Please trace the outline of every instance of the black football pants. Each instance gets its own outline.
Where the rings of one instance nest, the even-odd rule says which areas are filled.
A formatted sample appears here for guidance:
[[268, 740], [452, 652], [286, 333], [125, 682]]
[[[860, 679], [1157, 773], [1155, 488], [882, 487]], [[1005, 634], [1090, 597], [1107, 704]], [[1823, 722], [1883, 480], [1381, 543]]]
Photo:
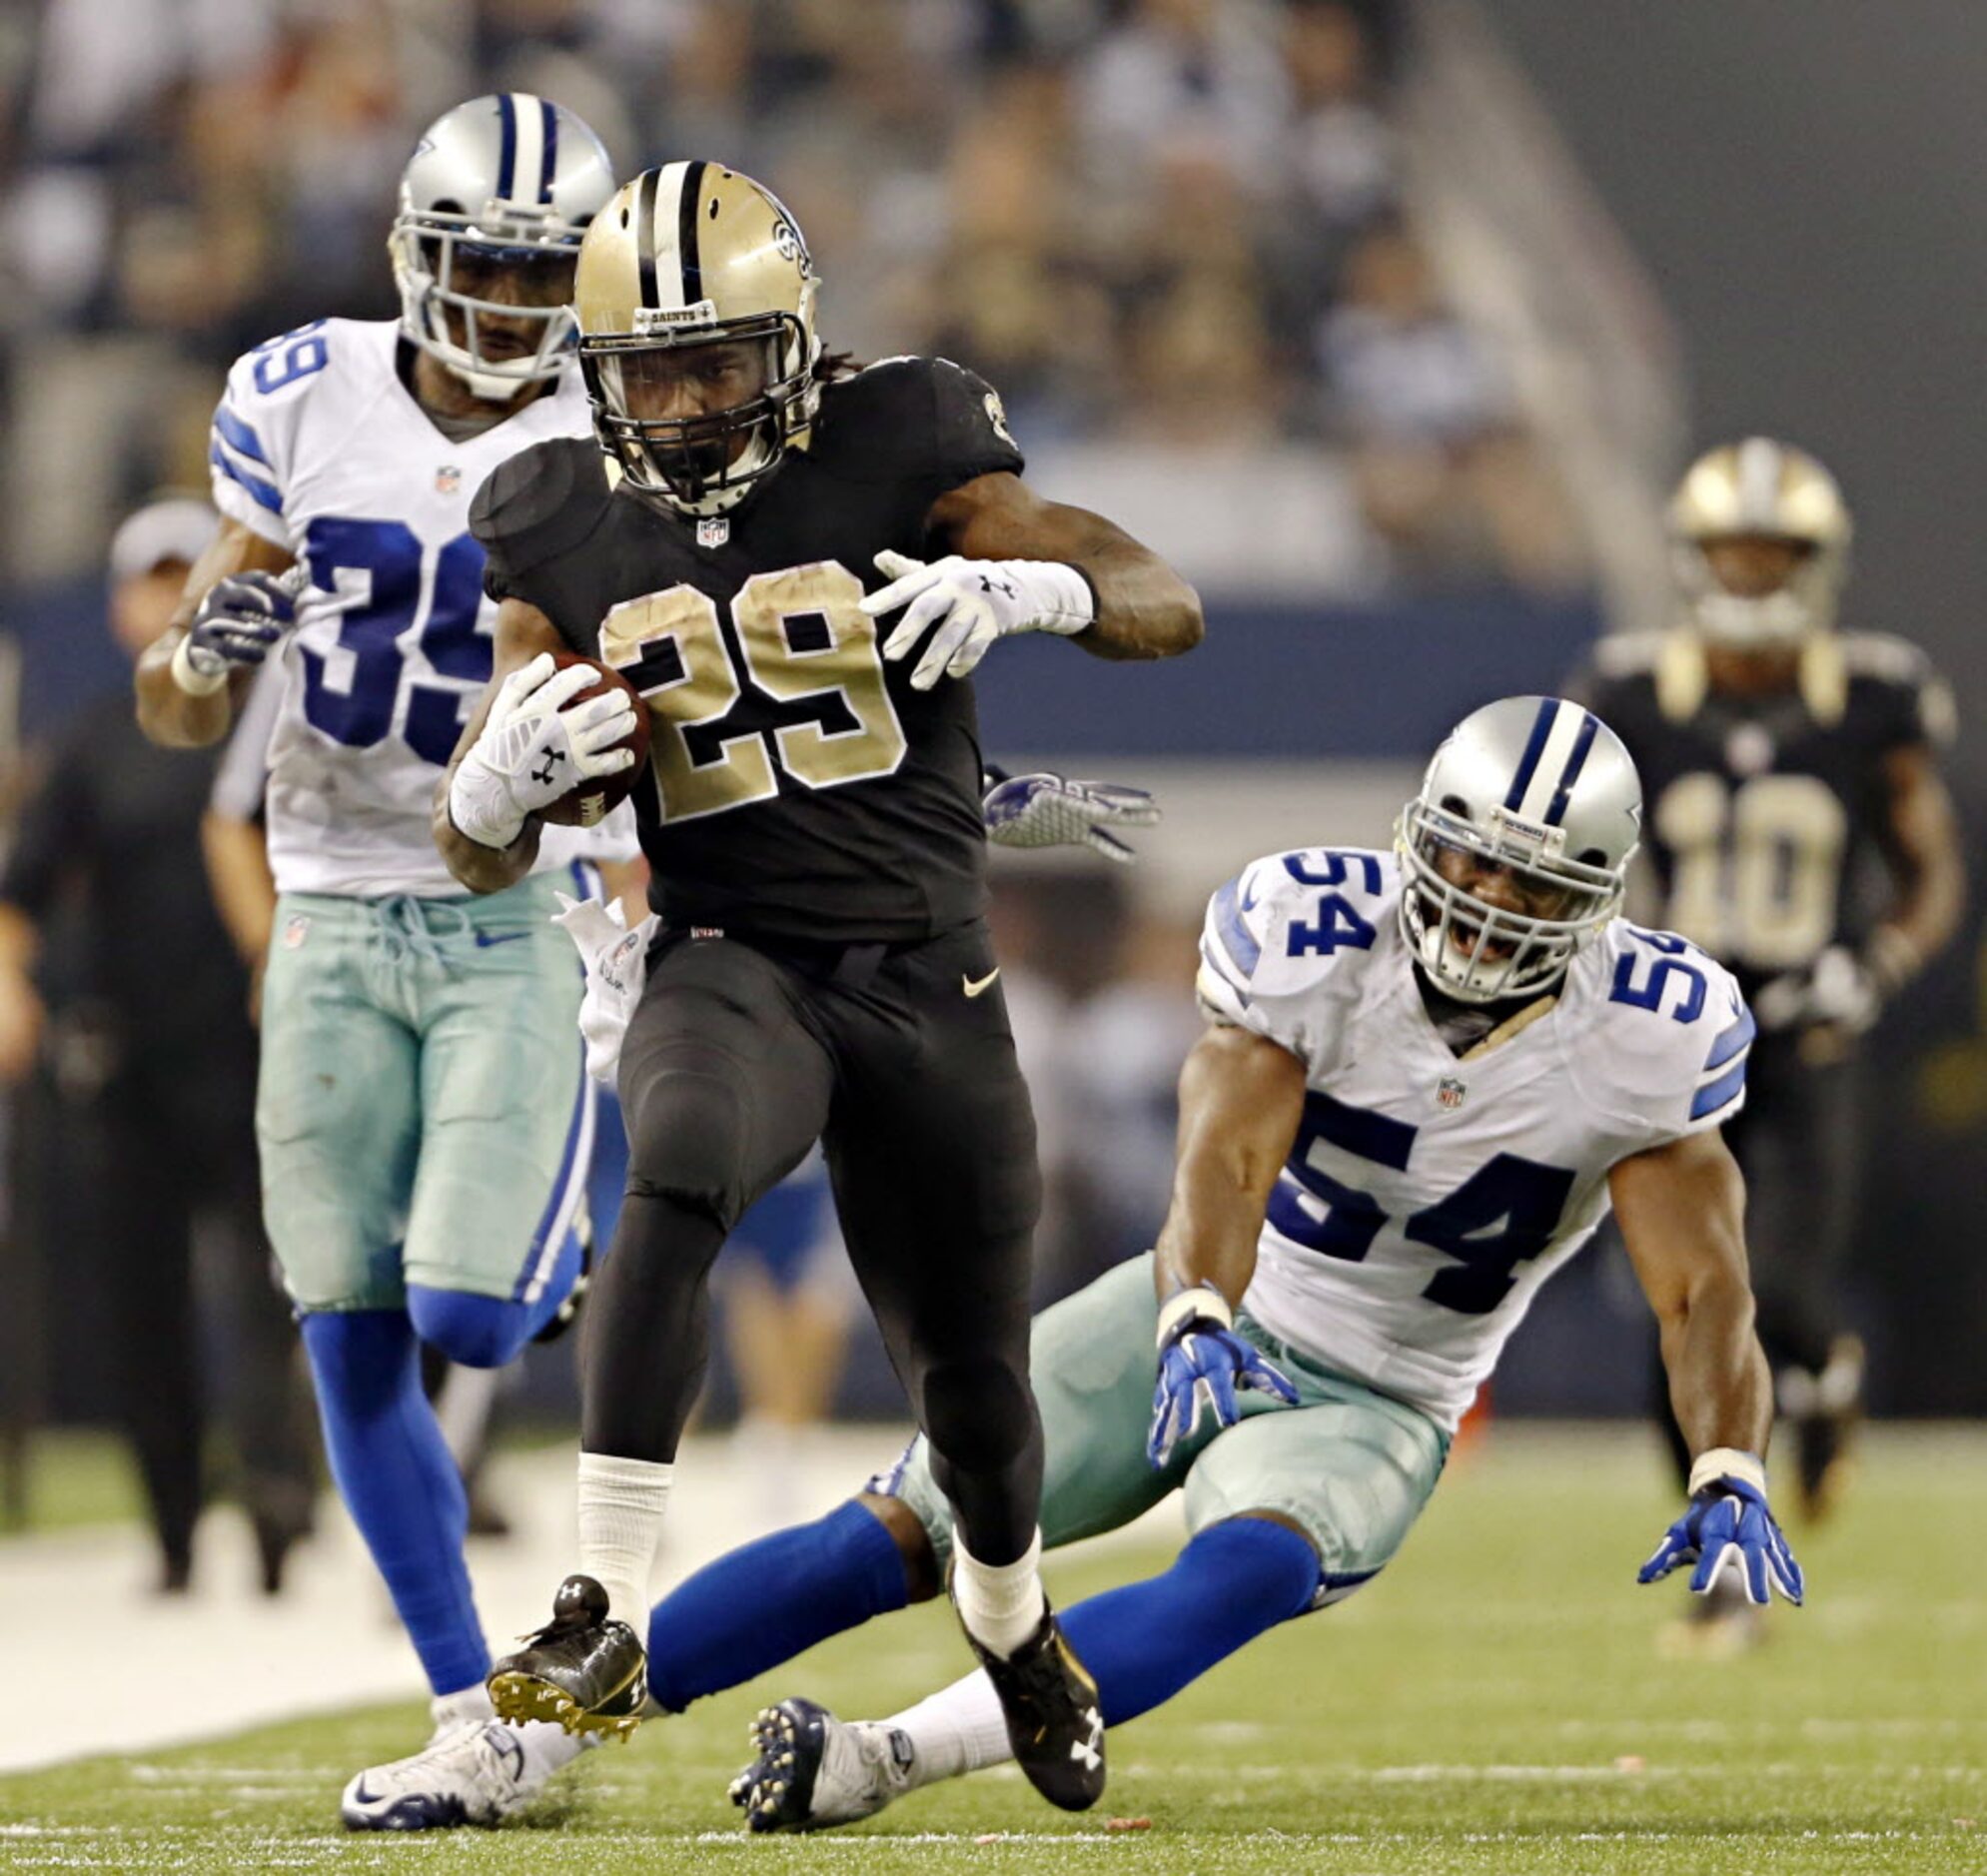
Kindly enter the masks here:
[[582, 1383], [582, 1449], [650, 1460], [670, 1460], [701, 1381], [707, 1349], [707, 1270], [737, 1217], [823, 1140], [847, 1249], [972, 1555], [995, 1564], [1024, 1552], [1036, 1527], [1042, 1468], [1041, 1430], [1027, 1377], [1031, 1240], [1041, 1200], [1034, 1127], [984, 924], [978, 922], [905, 946], [815, 946], [669, 934], [652, 954], [646, 988], [623, 1041], [618, 1086], [630, 1143], [627, 1195], [587, 1324]]

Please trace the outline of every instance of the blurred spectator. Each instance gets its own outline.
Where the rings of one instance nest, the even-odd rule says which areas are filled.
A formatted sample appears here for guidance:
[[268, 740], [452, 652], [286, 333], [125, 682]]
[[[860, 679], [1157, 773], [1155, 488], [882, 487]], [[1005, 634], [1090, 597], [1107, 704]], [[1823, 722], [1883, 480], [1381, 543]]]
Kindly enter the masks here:
[[[231, 1417], [241, 1469], [240, 1492], [255, 1523], [266, 1590], [279, 1588], [287, 1550], [310, 1524], [312, 1490], [307, 1411], [292, 1361], [295, 1340], [262, 1234], [253, 1120], [256, 1062], [248, 983], [209, 900], [198, 831], [214, 763], [145, 741], [122, 688], [77, 721], [24, 812], [0, 885], [0, 1076], [18, 1088], [45, 1067], [38, 1096], [60, 1104], [59, 1138], [68, 1178], [47, 1182], [49, 1206], [19, 1234], [50, 1258], [51, 1283], [101, 1272], [111, 1344], [95, 1374], [138, 1456], [161, 1553], [160, 1587], [184, 1591], [191, 1579], [194, 1528], [207, 1493], [203, 1449], [207, 1390], [195, 1286], [196, 1242], [216, 1253], [233, 1330]], [[217, 519], [203, 501], [176, 499], [156, 503], [127, 518], [112, 543], [111, 630], [134, 659], [164, 628]], [[58, 921], [67, 941], [39, 974], [42, 934]]]
[[1572, 557], [1570, 529], [1538, 463], [1519, 437], [1511, 388], [1489, 346], [1445, 303], [1422, 245], [1398, 219], [1389, 218], [1364, 235], [1347, 260], [1341, 301], [1319, 321], [1318, 341], [1329, 425], [1349, 442], [1365, 514], [1395, 555], [1399, 573], [1419, 584], [1514, 572], [1527, 582], [1552, 583], [1566, 576]]

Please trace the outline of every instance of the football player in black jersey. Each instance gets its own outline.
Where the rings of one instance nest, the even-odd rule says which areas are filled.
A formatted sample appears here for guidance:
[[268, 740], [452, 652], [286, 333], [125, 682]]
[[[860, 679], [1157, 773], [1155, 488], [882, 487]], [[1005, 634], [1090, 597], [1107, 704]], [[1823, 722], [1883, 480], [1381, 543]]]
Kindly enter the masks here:
[[437, 841], [467, 886], [494, 891], [521, 876], [537, 843], [538, 813], [573, 781], [623, 762], [624, 703], [610, 697], [560, 710], [579, 674], [552, 675], [552, 651], [575, 646], [622, 670], [651, 711], [651, 755], [634, 797], [663, 931], [622, 1049], [619, 1088], [632, 1146], [627, 1194], [584, 1357], [577, 1575], [560, 1588], [551, 1624], [491, 1678], [501, 1713], [625, 1731], [639, 1706], [649, 1578], [672, 1461], [704, 1365], [706, 1271], [737, 1216], [823, 1136], [848, 1247], [957, 1517], [953, 1594], [969, 1639], [1000, 1690], [1019, 1762], [1052, 1802], [1081, 1809], [1103, 1789], [1102, 1731], [1092, 1682], [1063, 1640], [1037, 1576], [1041, 1432], [1027, 1378], [1029, 1244], [1040, 1198], [1034, 1134], [985, 926], [979, 746], [969, 673], [998, 636], [1051, 630], [1106, 658], [1173, 656], [1201, 638], [1199, 598], [1161, 559], [1106, 520], [1032, 493], [994, 392], [946, 360], [899, 357], [858, 371], [824, 353], [815, 329], [816, 276], [798, 226], [768, 190], [719, 164], [690, 161], [643, 173], [595, 219], [579, 258], [575, 295], [596, 439], [529, 449], [490, 477], [472, 511], [498, 611], [496, 679], [437, 799]]
[[1660, 923], [1693, 939], [1737, 973], [1760, 1031], [1751, 1051], [1746, 1111], [1726, 1131], [1749, 1185], [1748, 1230], [1761, 1339], [1775, 1368], [1780, 1407], [1796, 1427], [1804, 1508], [1820, 1514], [1837, 1488], [1861, 1393], [1862, 1350], [1842, 1316], [1838, 1285], [1852, 1224], [1860, 1146], [1852, 1049], [1884, 1003], [1954, 934], [1965, 888], [1954, 815], [1937, 762], [1954, 720], [1950, 693], [1920, 651], [1901, 639], [1834, 628], [1852, 528], [1834, 479], [1815, 459], [1786, 445], [1754, 437], [1707, 453], [1685, 474], [1668, 513], [1681, 616], [1669, 632], [1603, 641], [1582, 687], [1586, 699], [1623, 737], [1642, 775]]

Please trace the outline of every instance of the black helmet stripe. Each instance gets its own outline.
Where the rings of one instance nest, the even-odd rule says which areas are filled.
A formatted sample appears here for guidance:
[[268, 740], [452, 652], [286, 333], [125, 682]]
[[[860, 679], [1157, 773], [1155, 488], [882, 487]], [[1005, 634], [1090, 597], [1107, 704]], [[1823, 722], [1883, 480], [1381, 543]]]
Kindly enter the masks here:
[[635, 213], [636, 229], [639, 305], [648, 308], [657, 307], [654, 225], [656, 188], [659, 171], [652, 169], [644, 172], [639, 180]]
[[704, 297], [701, 282], [698, 206], [701, 198], [701, 186], [706, 166], [701, 160], [687, 164], [681, 183], [678, 199], [678, 246], [682, 277], [682, 306], [694, 307]]

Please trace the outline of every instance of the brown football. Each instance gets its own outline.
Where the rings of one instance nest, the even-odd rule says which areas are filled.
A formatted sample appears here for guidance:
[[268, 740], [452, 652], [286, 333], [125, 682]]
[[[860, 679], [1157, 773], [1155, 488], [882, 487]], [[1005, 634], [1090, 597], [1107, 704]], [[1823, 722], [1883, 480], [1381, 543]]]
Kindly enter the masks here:
[[559, 670], [575, 664], [588, 666], [597, 673], [597, 679], [562, 706], [569, 709], [615, 685], [626, 693], [635, 710], [634, 729], [615, 746], [630, 750], [634, 759], [627, 767], [611, 775], [578, 782], [542, 812], [544, 819], [564, 826], [593, 827], [630, 794], [647, 765], [649, 749], [649, 711], [624, 675], [587, 654], [568, 649], [554, 652], [554, 661]]

